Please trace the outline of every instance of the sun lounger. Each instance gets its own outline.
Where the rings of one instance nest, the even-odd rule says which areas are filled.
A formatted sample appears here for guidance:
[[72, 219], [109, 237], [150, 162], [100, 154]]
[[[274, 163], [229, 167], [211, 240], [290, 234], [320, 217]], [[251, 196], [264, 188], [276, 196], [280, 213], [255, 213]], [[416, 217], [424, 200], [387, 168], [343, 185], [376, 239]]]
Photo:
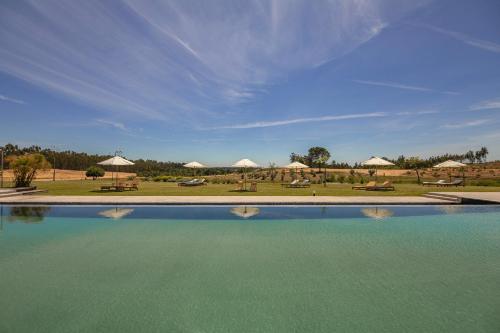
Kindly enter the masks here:
[[138, 182], [134, 182], [130, 183], [120, 184], [120, 185], [123, 189], [124, 190], [138, 190]]
[[457, 186], [463, 185], [463, 179], [457, 179], [452, 182], [442, 183], [441, 182], [438, 186], [448, 187], [450, 186], [454, 186], [459, 187]]
[[425, 186], [438, 186], [447, 182], [444, 180], [439, 180], [436, 182], [423, 182], [422, 185]]
[[107, 184], [109, 185], [101, 185], [100, 189], [101, 191], [105, 190], [109, 190], [108, 191], [116, 187], [114, 186], [116, 185], [111, 185]]
[[238, 181], [237, 186], [234, 190], [235, 191], [243, 191], [244, 189], [244, 182], [242, 181]]
[[296, 179], [294, 180], [290, 183], [282, 183], [281, 186], [286, 187], [292, 187], [300, 182], [298, 181], [300, 180]]
[[298, 188], [303, 188], [310, 187], [310, 181], [307, 179], [305, 179], [301, 182], [300, 182], [293, 186], [293, 187]]
[[307, 179], [305, 179], [301, 181], [297, 180], [295, 180], [288, 184], [282, 184], [282, 186], [289, 188], [303, 188], [310, 187], [310, 181]]
[[187, 182], [179, 186], [196, 186], [207, 185], [206, 180], [207, 179], [200, 179], [202, 180], [195, 179], [195, 180]]
[[182, 181], [177, 183], [178, 186], [189, 186], [194, 183], [198, 182], [199, 180], [195, 178], [196, 179], [194, 179], [187, 181]]
[[368, 187], [372, 187], [376, 186], [376, 182], [375, 181], [371, 181], [369, 182], [365, 185], [361, 185], [355, 186], [352, 187], [353, 190], [364, 190]]
[[367, 186], [365, 190], [370, 191], [383, 191], [390, 190], [394, 191], [395, 189], [391, 182], [389, 181], [385, 181], [382, 185], [368, 186]]

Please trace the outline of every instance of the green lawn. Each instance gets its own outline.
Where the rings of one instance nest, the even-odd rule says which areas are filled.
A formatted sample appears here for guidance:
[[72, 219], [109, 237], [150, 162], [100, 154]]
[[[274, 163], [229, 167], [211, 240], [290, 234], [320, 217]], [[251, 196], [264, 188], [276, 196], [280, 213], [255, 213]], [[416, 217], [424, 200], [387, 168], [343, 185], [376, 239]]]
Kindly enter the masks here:
[[275, 196], [282, 195], [303, 195], [305, 196], [312, 195], [314, 190], [317, 195], [332, 196], [375, 195], [397, 195], [401, 196], [420, 195], [428, 192], [437, 191], [482, 191], [486, 192], [495, 191], [500, 191], [500, 187], [473, 186], [445, 188], [429, 187], [425, 187], [415, 184], [395, 184], [396, 191], [377, 191], [351, 190], [352, 184], [329, 184], [325, 187], [322, 185], [313, 185], [309, 188], [300, 189], [298, 188], [284, 188], [278, 183], [259, 183], [257, 192], [239, 192], [233, 191], [237, 186], [233, 184], [208, 184], [207, 186], [189, 187], [179, 187], [176, 183], [160, 182], [142, 182], [139, 186], [139, 191], [109, 192], [99, 190], [100, 184], [109, 184], [109, 181], [95, 180], [76, 180], [74, 181], [58, 181], [54, 182], [46, 181], [33, 183], [40, 189], [47, 189], [49, 195], [148, 195], [181, 196], [202, 195], [206, 196], [243, 195], [271, 195]]

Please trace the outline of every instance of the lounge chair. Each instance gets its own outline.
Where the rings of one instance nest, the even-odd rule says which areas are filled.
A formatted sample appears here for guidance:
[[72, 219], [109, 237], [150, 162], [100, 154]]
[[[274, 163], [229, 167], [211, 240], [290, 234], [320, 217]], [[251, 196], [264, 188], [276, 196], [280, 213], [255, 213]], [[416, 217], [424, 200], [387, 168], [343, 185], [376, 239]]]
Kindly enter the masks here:
[[195, 180], [195, 181], [188, 182], [184, 185], [182, 186], [196, 186], [207, 185], [206, 180], [206, 179], [202, 178], [204, 179], [199, 180]]
[[385, 181], [382, 185], [368, 186], [368, 184], [365, 190], [370, 191], [385, 191], [390, 190], [394, 191], [395, 189], [391, 182], [389, 181]]
[[237, 186], [238, 187], [233, 190], [235, 191], [243, 191], [244, 189], [244, 182], [242, 181], [238, 181]]
[[115, 188], [115, 185], [111, 185], [107, 184], [108, 185], [101, 185], [100, 189], [101, 191], [105, 190], [109, 191], [114, 188]]
[[310, 181], [307, 179], [305, 179], [301, 182], [300, 182], [293, 186], [293, 187], [298, 188], [303, 188], [310, 187]]
[[442, 184], [446, 183], [446, 181], [441, 179], [436, 182], [423, 182], [422, 185], [425, 186], [438, 186]]
[[291, 182], [289, 183], [282, 183], [281, 186], [286, 187], [292, 187], [300, 182], [298, 181], [300, 180], [296, 179]]
[[463, 179], [457, 179], [451, 182], [447, 182], [441, 183], [437, 186], [449, 187], [450, 186], [454, 186], [459, 187], [457, 186], [463, 185]]
[[135, 181], [131, 183], [120, 184], [123, 188], [123, 190], [138, 190], [138, 183], [139, 182]]
[[182, 181], [177, 183], [178, 186], [190, 186], [190, 185], [199, 181], [196, 177], [195, 179], [194, 179], [187, 181]]
[[368, 187], [372, 187], [376, 186], [376, 182], [375, 181], [371, 181], [369, 182], [365, 185], [361, 185], [355, 186], [352, 187], [353, 190], [364, 190]]

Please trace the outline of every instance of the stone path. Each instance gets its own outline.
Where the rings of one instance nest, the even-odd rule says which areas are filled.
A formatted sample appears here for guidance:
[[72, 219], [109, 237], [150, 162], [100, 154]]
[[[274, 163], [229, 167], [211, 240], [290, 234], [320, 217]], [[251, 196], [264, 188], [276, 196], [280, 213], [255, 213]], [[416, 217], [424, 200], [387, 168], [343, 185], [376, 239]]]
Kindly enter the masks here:
[[435, 194], [440, 196], [449, 197], [453, 197], [461, 199], [462, 203], [485, 203], [500, 204], [500, 192], [431, 192], [428, 194]]
[[450, 204], [450, 200], [446, 200], [416, 196], [306, 196], [61, 196], [39, 195], [27, 195], [23, 196], [0, 198], [0, 203], [11, 204], [43, 204], [76, 205], [80, 204], [87, 205], [189, 205], [197, 204], [202, 205], [237, 204], [290, 205], [361, 205], [365, 204], [370, 205], [421, 205]]

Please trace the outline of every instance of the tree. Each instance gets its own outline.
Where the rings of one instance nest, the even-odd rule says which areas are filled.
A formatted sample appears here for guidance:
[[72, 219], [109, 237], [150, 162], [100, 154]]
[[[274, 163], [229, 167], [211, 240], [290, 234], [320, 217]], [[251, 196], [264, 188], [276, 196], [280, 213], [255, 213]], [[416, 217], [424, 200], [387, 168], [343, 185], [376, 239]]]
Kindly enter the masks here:
[[420, 184], [420, 178], [419, 169], [425, 166], [425, 161], [422, 160], [418, 157], [408, 157], [410, 158], [406, 158], [404, 163], [406, 167], [407, 168], [412, 169], [416, 172], [417, 178], [417, 183]]
[[291, 153], [290, 156], [290, 162], [297, 162], [309, 165], [310, 163], [309, 159], [308, 161], [308, 156], [304, 156], [296, 153]]
[[469, 160], [470, 163], [474, 163], [475, 161], [475, 155], [473, 151], [471, 150], [468, 151], [468, 152], [464, 154], [465, 159]]
[[28, 187], [31, 183], [35, 177], [38, 170], [43, 170], [47, 169], [51, 167], [50, 163], [47, 161], [43, 155], [38, 153], [28, 154], [20, 156], [13, 156], [9, 157], [9, 162], [10, 166], [13, 170], [14, 176], [14, 181], [15, 187]]
[[485, 147], [481, 147], [480, 150], [475, 153], [476, 159], [478, 159], [479, 162], [486, 162], [486, 158], [489, 153], [488, 149]]
[[274, 163], [269, 163], [269, 176], [272, 182], [274, 183], [275, 179], [277, 175], [276, 164]]
[[326, 164], [330, 157], [331, 156], [329, 152], [326, 148], [322, 147], [311, 147], [308, 151], [308, 160], [309, 160], [311, 164], [317, 164], [319, 173], [321, 173], [321, 165], [325, 165], [323, 181], [324, 186], [326, 186]]
[[319, 170], [320, 173], [321, 171], [321, 166], [325, 164], [329, 159], [331, 156], [329, 152], [326, 148], [322, 147], [311, 147], [308, 151], [308, 158], [311, 162], [311, 164], [314, 164], [318, 166]]
[[90, 166], [86, 171], [86, 177], [92, 177], [93, 180], [95, 180], [99, 177], [103, 177], [105, 174], [105, 170], [99, 167], [95, 166]]

